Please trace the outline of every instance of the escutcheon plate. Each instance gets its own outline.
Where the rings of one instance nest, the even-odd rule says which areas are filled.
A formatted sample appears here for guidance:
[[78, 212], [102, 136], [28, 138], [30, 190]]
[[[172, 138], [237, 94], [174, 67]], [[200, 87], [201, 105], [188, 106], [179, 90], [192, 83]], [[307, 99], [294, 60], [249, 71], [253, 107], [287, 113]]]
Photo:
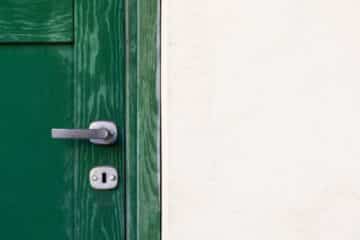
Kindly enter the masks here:
[[89, 175], [89, 179], [91, 187], [97, 190], [108, 190], [115, 189], [118, 185], [118, 174], [117, 170], [113, 167], [109, 166], [99, 166], [92, 169], [91, 170]]

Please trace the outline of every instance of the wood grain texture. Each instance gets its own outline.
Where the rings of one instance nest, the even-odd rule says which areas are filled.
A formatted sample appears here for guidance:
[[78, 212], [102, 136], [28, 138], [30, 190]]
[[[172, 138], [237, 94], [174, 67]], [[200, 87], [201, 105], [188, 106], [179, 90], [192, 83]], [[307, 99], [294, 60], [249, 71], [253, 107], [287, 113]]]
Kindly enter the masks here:
[[[125, 32], [124, 27], [125, 21], [124, 4], [123, 0], [109, 0], [105, 1], [91, 0], [75, 0], [75, 47], [74, 51], [75, 65], [74, 70], [75, 74], [74, 85], [74, 127], [86, 128], [92, 120], [110, 120], [117, 123], [119, 134], [119, 142], [113, 146], [105, 146], [93, 145], [86, 142], [77, 142], [74, 153], [74, 192], [75, 196], [74, 209], [74, 240], [125, 240], [125, 173], [124, 164], [125, 148], [124, 144], [125, 106]], [[113, 191], [97, 191], [91, 189], [88, 180], [88, 175], [91, 168], [101, 165], [108, 165], [116, 167], [119, 172], [119, 188]]]
[[159, 14], [160, 4], [158, 0], [127, 0], [127, 44], [127, 83], [126, 87], [127, 95], [126, 99], [127, 113], [126, 135], [127, 149], [127, 160], [126, 164], [127, 176], [127, 240], [159, 240], [161, 231], [160, 189], [160, 115], [159, 70], [160, 66], [159, 57]]
[[2, 0], [0, 3], [0, 42], [71, 42], [73, 39], [73, 0], [12, 0]]

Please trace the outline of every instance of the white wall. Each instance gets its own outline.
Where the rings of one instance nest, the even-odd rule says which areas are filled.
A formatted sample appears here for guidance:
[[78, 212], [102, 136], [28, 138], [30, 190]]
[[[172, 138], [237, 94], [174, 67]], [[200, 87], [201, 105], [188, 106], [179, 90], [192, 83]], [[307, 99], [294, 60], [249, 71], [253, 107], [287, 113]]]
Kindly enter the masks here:
[[243, 240], [359, 240], [360, 233], [360, 0], [163, 0], [163, 68], [162, 72], [163, 112], [163, 220], [164, 240], [217, 240], [222, 239]]

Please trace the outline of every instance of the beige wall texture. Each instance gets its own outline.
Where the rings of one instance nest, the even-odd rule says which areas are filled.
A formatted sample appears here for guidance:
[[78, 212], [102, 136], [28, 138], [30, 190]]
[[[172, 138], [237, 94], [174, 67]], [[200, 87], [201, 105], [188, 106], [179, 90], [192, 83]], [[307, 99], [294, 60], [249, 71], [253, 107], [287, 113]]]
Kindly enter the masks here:
[[360, 0], [163, 0], [162, 24], [163, 164], [163, 240], [217, 240], [221, 239], [272, 240], [360, 240]]

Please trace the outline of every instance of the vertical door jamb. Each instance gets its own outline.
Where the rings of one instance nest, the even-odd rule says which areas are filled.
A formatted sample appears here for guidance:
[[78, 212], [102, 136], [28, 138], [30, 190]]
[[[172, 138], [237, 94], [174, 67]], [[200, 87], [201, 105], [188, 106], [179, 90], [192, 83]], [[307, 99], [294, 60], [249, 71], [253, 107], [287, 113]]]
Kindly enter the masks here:
[[160, 152], [160, 0], [126, 0], [126, 41], [127, 45], [126, 52], [126, 157], [126, 164], [127, 180], [126, 187], [127, 235], [127, 240], [160, 240], [161, 230], [161, 211], [160, 207], [161, 203]]

